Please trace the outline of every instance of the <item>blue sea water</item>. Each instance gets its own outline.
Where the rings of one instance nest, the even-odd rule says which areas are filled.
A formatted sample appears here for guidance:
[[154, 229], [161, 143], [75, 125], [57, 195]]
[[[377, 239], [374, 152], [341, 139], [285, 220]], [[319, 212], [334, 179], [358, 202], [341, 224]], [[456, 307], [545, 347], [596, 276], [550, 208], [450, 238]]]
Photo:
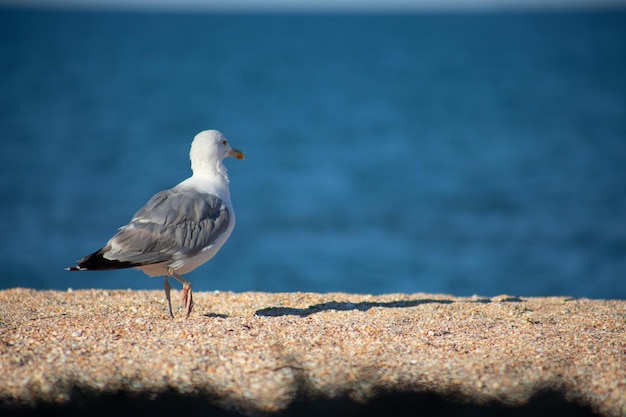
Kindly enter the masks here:
[[0, 9], [0, 289], [18, 286], [43, 289], [94, 288], [161, 289], [162, 281], [131, 270], [72, 274], [62, 269], [97, 249], [155, 193], [189, 176], [189, 141], [200, 129], [217, 128], [247, 155], [246, 161], [227, 160], [238, 223], [230, 240], [212, 261], [188, 275], [196, 290], [355, 292], [359, 293], [430, 292], [466, 295], [570, 296], [626, 299], [626, 12], [426, 14], [203, 14], [52, 12]]

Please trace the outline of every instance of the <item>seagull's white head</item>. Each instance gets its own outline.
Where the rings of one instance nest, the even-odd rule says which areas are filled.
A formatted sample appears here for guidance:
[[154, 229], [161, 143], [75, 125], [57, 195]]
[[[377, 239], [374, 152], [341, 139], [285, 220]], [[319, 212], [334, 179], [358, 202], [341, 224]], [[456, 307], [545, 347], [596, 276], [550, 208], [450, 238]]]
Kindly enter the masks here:
[[205, 130], [196, 135], [191, 145], [190, 156], [192, 171], [196, 174], [208, 173], [206, 174], [218, 173], [226, 176], [226, 169], [222, 163], [223, 159], [230, 156], [240, 160], [244, 160], [244, 154], [239, 150], [231, 147], [226, 137], [220, 132], [216, 130]]

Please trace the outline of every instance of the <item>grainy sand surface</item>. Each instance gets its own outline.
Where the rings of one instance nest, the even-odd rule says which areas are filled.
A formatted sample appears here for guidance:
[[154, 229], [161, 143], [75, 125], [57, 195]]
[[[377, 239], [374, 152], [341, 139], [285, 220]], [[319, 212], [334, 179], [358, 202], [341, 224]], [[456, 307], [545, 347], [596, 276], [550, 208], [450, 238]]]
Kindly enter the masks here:
[[195, 309], [188, 320], [179, 309], [174, 320], [168, 317], [162, 291], [131, 291], [87, 290], [62, 292], [13, 289], [0, 291], [0, 403], [5, 409], [46, 404], [72, 404], [76, 390], [103, 394], [121, 392], [157, 397], [165, 392], [210, 398], [214, 406], [250, 415], [283, 412], [297, 401], [342, 398], [365, 404], [381, 393], [397, 392], [434, 394], [453, 401], [470, 404], [500, 404], [507, 407], [523, 406], [536, 394], [551, 389], [563, 394], [563, 399], [605, 416], [626, 416], [626, 301], [575, 299], [565, 297], [519, 298], [510, 296], [461, 298], [447, 295], [422, 294], [389, 294], [378, 296], [337, 293], [242, 293], [214, 292], [194, 293]]

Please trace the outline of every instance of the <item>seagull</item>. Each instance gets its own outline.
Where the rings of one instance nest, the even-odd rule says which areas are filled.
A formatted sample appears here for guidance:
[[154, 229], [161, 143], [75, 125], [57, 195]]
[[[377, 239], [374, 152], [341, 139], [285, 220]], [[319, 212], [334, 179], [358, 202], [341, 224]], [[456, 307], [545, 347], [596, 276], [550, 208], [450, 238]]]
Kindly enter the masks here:
[[230, 198], [229, 179], [223, 161], [228, 156], [243, 161], [244, 155], [240, 150], [232, 148], [224, 135], [216, 130], [206, 130], [197, 134], [191, 145], [190, 155], [192, 176], [172, 188], [155, 194], [133, 217], [128, 224], [119, 228], [117, 233], [99, 250], [77, 261], [76, 265], [65, 269], [71, 271], [106, 270], [133, 268], [141, 270], [150, 277], [164, 276], [164, 288], [170, 316], [174, 317], [171, 304], [169, 277], [173, 278], [182, 284], [181, 301], [187, 318], [193, 309], [192, 284], [182, 277], [211, 259], [224, 244], [231, 234], [235, 225], [235, 216]]

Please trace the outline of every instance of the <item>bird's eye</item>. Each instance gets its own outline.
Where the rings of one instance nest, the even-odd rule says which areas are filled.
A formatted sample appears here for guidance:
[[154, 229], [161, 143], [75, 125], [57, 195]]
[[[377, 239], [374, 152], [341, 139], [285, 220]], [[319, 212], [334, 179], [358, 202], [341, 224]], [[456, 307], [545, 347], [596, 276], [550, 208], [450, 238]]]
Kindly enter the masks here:
[[227, 145], [227, 141], [225, 140], [224, 139], [222, 143], [224, 144], [222, 145]]

